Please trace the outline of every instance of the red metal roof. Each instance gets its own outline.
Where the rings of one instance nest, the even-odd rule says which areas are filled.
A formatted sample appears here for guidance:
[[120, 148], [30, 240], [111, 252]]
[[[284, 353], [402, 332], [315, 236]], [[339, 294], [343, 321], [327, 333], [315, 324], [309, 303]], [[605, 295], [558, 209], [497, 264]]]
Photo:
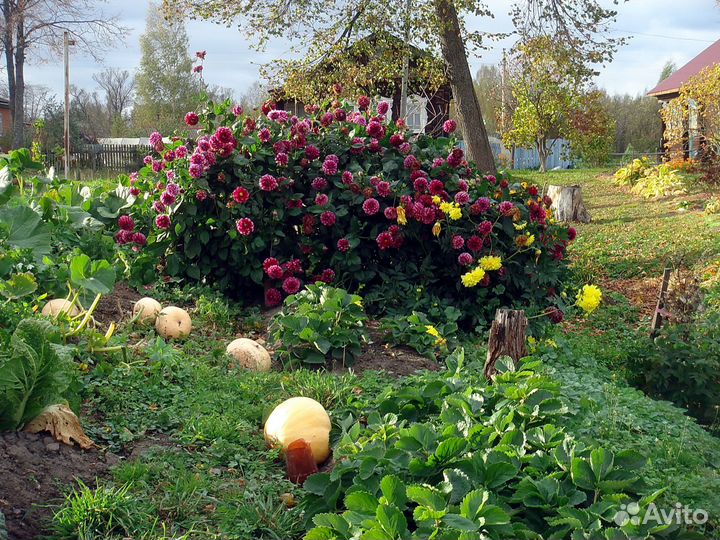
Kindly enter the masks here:
[[720, 64], [720, 39], [719, 39], [686, 64], [673, 73], [654, 88], [648, 92], [648, 96], [655, 96], [659, 98], [677, 93], [682, 85], [692, 77], [700, 72], [706, 67], [716, 64]]

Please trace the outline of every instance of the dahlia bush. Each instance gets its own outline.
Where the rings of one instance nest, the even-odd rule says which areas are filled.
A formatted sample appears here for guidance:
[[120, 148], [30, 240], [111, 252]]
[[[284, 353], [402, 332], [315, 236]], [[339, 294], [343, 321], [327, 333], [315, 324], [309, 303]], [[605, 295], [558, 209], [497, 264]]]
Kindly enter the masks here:
[[[555, 222], [549, 209], [551, 202], [536, 186], [513, 182], [509, 177], [482, 175], [467, 160], [454, 139], [455, 122], [445, 122], [446, 137], [436, 138], [410, 134], [402, 121], [389, 122], [385, 103], [373, 107], [365, 97], [355, 105], [336, 102], [307, 107], [305, 116], [297, 118], [267, 102], [258, 118], [244, 115], [238, 105], [207, 103], [205, 110], [187, 113], [184, 121], [199, 132], [191, 139], [173, 138], [168, 145], [158, 133], [151, 137], [156, 154], [145, 158], [145, 167], [129, 176], [130, 191], [137, 197], [130, 211], [135, 233], [144, 234], [141, 250], [135, 243], [129, 252], [169, 278], [209, 282], [242, 300], [274, 306], [309, 283], [319, 281], [363, 292], [369, 311], [441, 301], [453, 304], [464, 312], [468, 323], [483, 323], [500, 305], [519, 305], [535, 313], [563, 308], [559, 293], [566, 270], [565, 249], [575, 235], [574, 230]], [[121, 218], [117, 241], [128, 244], [127, 219]]]

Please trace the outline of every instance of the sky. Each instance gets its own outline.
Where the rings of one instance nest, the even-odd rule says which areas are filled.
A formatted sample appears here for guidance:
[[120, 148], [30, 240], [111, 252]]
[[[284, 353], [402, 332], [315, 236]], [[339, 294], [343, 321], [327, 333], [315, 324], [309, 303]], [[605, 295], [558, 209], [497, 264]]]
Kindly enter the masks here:
[[[655, 85], [664, 64], [671, 59], [679, 68], [720, 37], [720, 6], [713, 0], [630, 0], [616, 7], [618, 14], [617, 21], [612, 26], [612, 37], [631, 36], [630, 42], [617, 52], [612, 63], [602, 69], [596, 83], [611, 93], [642, 94]], [[206, 82], [229, 88], [239, 97], [259, 78], [258, 70], [261, 65], [288, 54], [288, 44], [279, 40], [270, 44], [265, 52], [256, 52], [237, 28], [228, 28], [209, 22], [192, 21], [187, 24], [191, 53], [198, 50], [207, 50], [204, 73]], [[122, 25], [129, 28], [124, 43], [115, 46], [105, 54], [102, 64], [78, 54], [71, 54], [71, 83], [80, 87], [90, 89], [96, 87], [91, 75], [107, 67], [126, 69], [133, 72], [138, 68], [140, 58], [139, 37], [145, 28], [145, 18], [149, 3], [145, 0], [107, 0], [104, 12], [118, 15]], [[40, 65], [31, 65], [26, 67], [26, 84], [46, 85], [61, 96], [63, 81], [62, 62], [52, 62]], [[469, 17], [467, 23], [470, 29], [494, 32], [510, 31], [513, 27], [507, 12], [508, 0], [488, 0], [487, 4], [496, 15], [494, 19]], [[481, 57], [473, 56], [468, 59], [474, 74], [482, 64], [498, 64], [502, 56], [502, 48], [512, 45], [512, 39], [492, 45], [492, 49], [483, 52]]]

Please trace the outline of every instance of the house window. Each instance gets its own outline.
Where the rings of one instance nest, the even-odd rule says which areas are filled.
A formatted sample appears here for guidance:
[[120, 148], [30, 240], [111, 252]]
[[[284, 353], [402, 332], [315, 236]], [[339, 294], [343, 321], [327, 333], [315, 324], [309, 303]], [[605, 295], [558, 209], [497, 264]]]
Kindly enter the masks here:
[[417, 133], [423, 131], [427, 122], [426, 99], [414, 96], [408, 99], [408, 103], [407, 124], [410, 130]]

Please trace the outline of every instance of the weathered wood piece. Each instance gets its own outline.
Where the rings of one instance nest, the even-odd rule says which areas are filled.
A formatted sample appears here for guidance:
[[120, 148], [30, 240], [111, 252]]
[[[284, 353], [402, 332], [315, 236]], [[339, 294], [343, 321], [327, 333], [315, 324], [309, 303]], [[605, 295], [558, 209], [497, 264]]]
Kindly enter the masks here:
[[551, 208], [556, 219], [563, 222], [574, 222], [589, 223], [591, 219], [590, 215], [584, 205], [581, 186], [577, 185], [571, 186], [563, 186], [549, 185], [547, 194], [552, 200]]
[[484, 375], [490, 382], [496, 373], [495, 363], [502, 356], [509, 356], [515, 363], [527, 354], [526, 347], [526, 330], [529, 323], [523, 310], [497, 309], [490, 331], [487, 356], [484, 368]]
[[657, 299], [656, 308], [652, 319], [650, 337], [653, 338], [661, 327], [663, 322], [663, 316], [662, 314], [665, 307], [666, 298], [671, 274], [671, 269], [665, 267]]

